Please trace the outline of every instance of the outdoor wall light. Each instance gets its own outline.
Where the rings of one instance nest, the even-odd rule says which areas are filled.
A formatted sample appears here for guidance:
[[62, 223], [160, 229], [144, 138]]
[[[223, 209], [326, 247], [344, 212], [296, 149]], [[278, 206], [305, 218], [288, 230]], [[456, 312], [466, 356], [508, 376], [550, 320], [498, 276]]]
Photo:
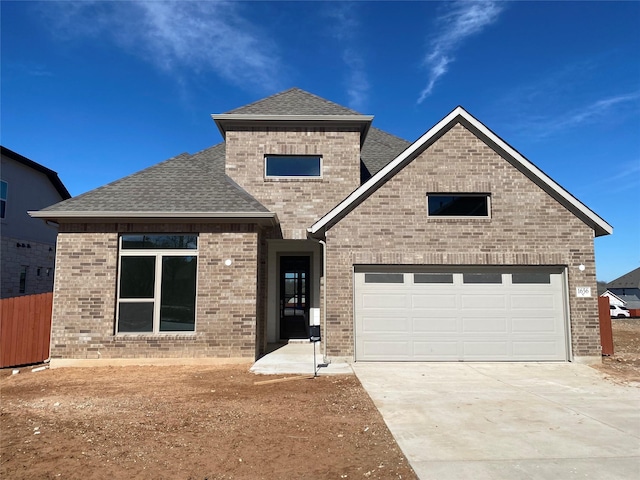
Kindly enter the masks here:
[[230, 259], [226, 259], [224, 262], [224, 263], [226, 266], [230, 266], [232, 264], [232, 260]]
[[578, 267], [578, 268], [580, 271], [584, 271], [585, 270], [585, 266], [584, 264], [580, 264]]

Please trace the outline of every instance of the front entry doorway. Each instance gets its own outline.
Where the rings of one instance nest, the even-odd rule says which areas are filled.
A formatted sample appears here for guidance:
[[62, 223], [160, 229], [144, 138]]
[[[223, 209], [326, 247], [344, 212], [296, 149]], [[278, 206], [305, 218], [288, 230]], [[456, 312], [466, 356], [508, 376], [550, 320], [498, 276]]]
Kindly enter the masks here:
[[280, 286], [279, 304], [280, 328], [280, 340], [309, 338], [308, 324], [309, 320], [310, 276], [310, 256], [280, 256], [280, 274], [279, 272]]

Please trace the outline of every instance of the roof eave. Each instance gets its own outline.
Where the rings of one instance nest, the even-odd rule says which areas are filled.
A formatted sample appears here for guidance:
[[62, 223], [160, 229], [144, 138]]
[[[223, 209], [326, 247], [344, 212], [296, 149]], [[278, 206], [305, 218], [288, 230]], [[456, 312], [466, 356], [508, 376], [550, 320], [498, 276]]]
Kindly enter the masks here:
[[223, 138], [226, 139], [226, 132], [228, 128], [248, 126], [264, 125], [285, 127], [288, 126], [298, 126], [302, 124], [319, 127], [354, 125], [358, 126], [360, 131], [360, 143], [363, 144], [365, 140], [374, 117], [371, 115], [270, 115], [248, 114], [212, 114], [211, 117], [215, 122]]
[[130, 222], [155, 222], [159, 220], [170, 223], [183, 222], [193, 222], [200, 223], [213, 221], [225, 223], [256, 223], [266, 226], [275, 226], [280, 223], [276, 213], [270, 212], [182, 212], [142, 211], [138, 212], [124, 211], [102, 211], [98, 212], [86, 211], [53, 211], [41, 210], [26, 212], [33, 218], [38, 218], [59, 223], [80, 222], [84, 223], [109, 222], [125, 223]]
[[389, 178], [402, 168], [417, 155], [431, 145], [455, 124], [462, 123], [485, 141], [495, 150], [512, 159], [523, 169], [525, 174], [539, 185], [571, 211], [586, 224], [593, 228], [596, 237], [611, 234], [614, 228], [605, 221], [529, 161], [517, 151], [459, 105], [451, 112], [367, 181], [355, 190], [346, 198], [313, 225], [307, 229], [310, 236], [315, 237], [322, 235], [345, 215], [363, 201]]

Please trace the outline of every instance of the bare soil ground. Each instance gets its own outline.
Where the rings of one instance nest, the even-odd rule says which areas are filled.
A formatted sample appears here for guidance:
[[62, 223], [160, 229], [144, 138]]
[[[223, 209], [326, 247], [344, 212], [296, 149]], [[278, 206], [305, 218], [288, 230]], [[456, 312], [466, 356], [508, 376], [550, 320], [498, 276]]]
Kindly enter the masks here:
[[640, 387], [640, 318], [633, 318], [631, 319], [612, 319], [612, 325], [614, 345], [614, 354], [611, 356], [603, 356], [603, 364], [595, 367], [605, 374], [607, 378], [617, 383], [626, 384], [632, 386]]
[[[257, 385], [259, 381], [282, 378], [278, 376], [263, 377], [249, 373], [246, 366], [223, 366], [219, 367], [120, 367], [54, 369], [32, 373], [30, 368], [23, 368], [18, 375], [11, 375], [11, 369], [0, 371], [0, 479], [188, 479], [192, 480], [329, 479], [417, 479], [369, 397], [354, 376], [322, 376], [317, 378]], [[640, 319], [612, 320], [615, 354], [596, 367], [612, 381], [640, 388]]]
[[248, 372], [248, 366], [214, 367], [118, 367], [54, 369], [31, 373], [31, 368], [23, 368], [18, 375], [11, 375], [11, 369], [0, 372], [1, 403], [0, 410], [0, 479], [209, 479], [417, 479], [375, 407], [355, 376], [330, 376], [259, 385], [254, 382], [282, 377], [275, 376], [263, 377]]

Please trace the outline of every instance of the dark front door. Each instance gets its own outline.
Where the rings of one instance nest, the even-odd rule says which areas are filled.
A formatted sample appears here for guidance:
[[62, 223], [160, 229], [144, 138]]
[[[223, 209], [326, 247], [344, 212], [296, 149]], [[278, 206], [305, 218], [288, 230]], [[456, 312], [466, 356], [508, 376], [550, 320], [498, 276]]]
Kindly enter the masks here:
[[280, 256], [280, 339], [308, 338], [309, 304], [310, 256]]

